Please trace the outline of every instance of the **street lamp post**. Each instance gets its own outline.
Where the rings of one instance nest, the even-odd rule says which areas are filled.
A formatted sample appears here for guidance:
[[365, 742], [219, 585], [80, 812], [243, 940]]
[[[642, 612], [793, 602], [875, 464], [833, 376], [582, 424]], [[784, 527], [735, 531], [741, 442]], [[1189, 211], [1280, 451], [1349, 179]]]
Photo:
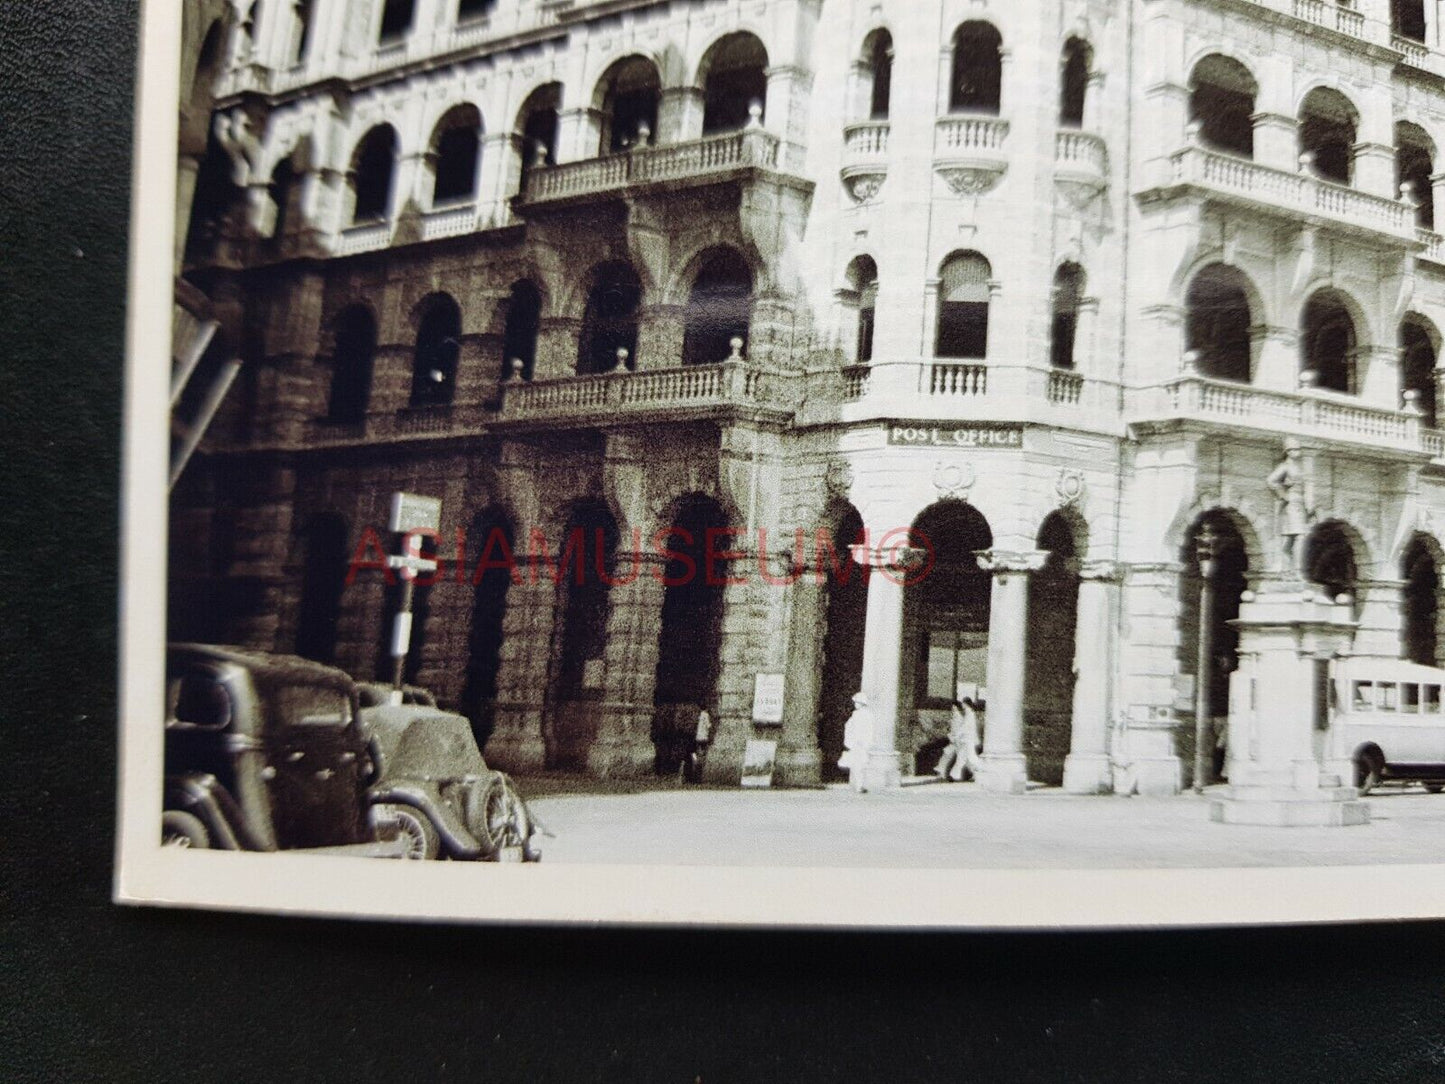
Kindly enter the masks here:
[[1200, 588], [1195, 699], [1195, 740], [1193, 789], [1197, 794], [1203, 791], [1210, 761], [1207, 740], [1210, 730], [1210, 688], [1212, 684], [1213, 641], [1214, 577], [1220, 537], [1211, 524], [1206, 522], [1196, 538], [1196, 552], [1201, 580]]

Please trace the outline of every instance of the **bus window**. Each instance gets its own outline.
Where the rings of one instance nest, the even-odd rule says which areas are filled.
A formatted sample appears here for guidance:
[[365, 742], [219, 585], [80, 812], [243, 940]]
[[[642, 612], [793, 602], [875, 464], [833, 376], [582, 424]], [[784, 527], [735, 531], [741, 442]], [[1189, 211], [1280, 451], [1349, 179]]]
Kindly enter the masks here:
[[1378, 682], [1377, 687], [1377, 703], [1380, 710], [1392, 712], [1398, 710], [1398, 690], [1396, 684], [1392, 682]]
[[1415, 683], [1401, 683], [1400, 687], [1401, 701], [1401, 710], [1412, 714], [1420, 712], [1420, 706], [1419, 685]]
[[1423, 712], [1427, 714], [1439, 714], [1441, 710], [1441, 685], [1428, 684], [1423, 686]]
[[1373, 682], [1367, 681], [1354, 681], [1353, 686], [1352, 710], [1356, 712], [1366, 712], [1373, 710], [1374, 697]]

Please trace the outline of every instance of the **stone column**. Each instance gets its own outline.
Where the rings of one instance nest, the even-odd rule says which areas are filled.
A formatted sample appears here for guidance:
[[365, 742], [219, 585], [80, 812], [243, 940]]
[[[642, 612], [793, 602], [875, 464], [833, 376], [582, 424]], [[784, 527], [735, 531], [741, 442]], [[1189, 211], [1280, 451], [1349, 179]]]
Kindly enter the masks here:
[[1362, 191], [1389, 199], [1397, 199], [1397, 189], [1395, 181], [1395, 153], [1393, 147], [1383, 143], [1362, 141], [1353, 146], [1353, 166], [1352, 187]]
[[923, 556], [923, 551], [905, 548], [883, 549], [861, 545], [850, 547], [853, 559], [868, 569], [868, 587], [862, 675], [862, 687], [873, 722], [873, 734], [861, 778], [853, 778], [854, 788], [862, 790], [898, 787], [901, 783], [901, 760], [897, 745], [905, 584], [909, 569], [916, 568]]
[[636, 366], [639, 371], [646, 370], [678, 367], [682, 362], [682, 352], [685, 335], [685, 310], [683, 305], [658, 304], [644, 308], [640, 315]]
[[1271, 112], [1261, 111], [1252, 115], [1254, 150], [1253, 159], [1260, 164], [1293, 173], [1298, 170], [1298, 121], [1292, 116]]
[[1112, 791], [1112, 775], [1107, 738], [1112, 717], [1113, 663], [1120, 591], [1118, 565], [1109, 561], [1087, 561], [1080, 568], [1078, 594], [1071, 734], [1071, 749], [1065, 760], [1063, 786], [1068, 794], [1096, 794]]
[[1096, 342], [1099, 302], [1097, 298], [1087, 297], [1079, 300], [1076, 319], [1074, 353], [1074, 369], [1084, 375], [1101, 377], [1105, 379], [1117, 379], [1117, 374], [1113, 372], [1100, 373], [1095, 370], [1094, 360], [1097, 353]]
[[666, 564], [657, 553], [632, 553], [634, 539], [625, 533], [619, 546], [614, 577], [618, 582], [610, 590], [610, 610], [606, 634], [605, 701], [599, 707], [601, 716], [597, 732], [587, 751], [588, 772], [598, 778], [621, 777], [645, 778], [653, 774], [655, 753], [651, 735], [654, 690], [658, 660], [658, 631], [660, 627], [664, 593], [662, 578]]
[[481, 139], [480, 156], [480, 176], [478, 186], [478, 203], [483, 221], [498, 225], [504, 225], [510, 218], [510, 198], [516, 194], [520, 172], [520, 137], [511, 132], [489, 133]]
[[1022, 750], [1024, 723], [1024, 702], [1028, 617], [1028, 576], [1043, 567], [1049, 555], [1044, 551], [1007, 551], [994, 549], [977, 552], [979, 568], [993, 573], [990, 612], [983, 767], [978, 780], [986, 791], [1024, 794], [1027, 780], [1026, 762]]
[[1432, 190], [1433, 204], [1435, 211], [1435, 222], [1434, 227], [1436, 232], [1440, 232], [1440, 228], [1445, 222], [1445, 198], [1445, 172], [1433, 173], [1429, 178]]
[[558, 121], [557, 152], [556, 158], [557, 164], [588, 160], [598, 157], [601, 126], [601, 112], [588, 107], [561, 110]]
[[704, 111], [704, 97], [702, 89], [694, 86], [667, 87], [661, 92], [658, 115], [658, 130], [654, 137], [657, 144], [679, 143], [700, 138]]

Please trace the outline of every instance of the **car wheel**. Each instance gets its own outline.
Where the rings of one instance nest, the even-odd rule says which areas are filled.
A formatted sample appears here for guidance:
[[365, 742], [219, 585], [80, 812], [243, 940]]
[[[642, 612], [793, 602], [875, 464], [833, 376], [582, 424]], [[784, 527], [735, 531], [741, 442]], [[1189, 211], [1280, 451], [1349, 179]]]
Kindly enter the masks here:
[[408, 860], [431, 860], [437, 858], [440, 850], [440, 839], [435, 828], [424, 814], [409, 806], [394, 804], [384, 804], [373, 807], [373, 821], [378, 839], [386, 841], [403, 840], [406, 845], [402, 857]]
[[1379, 785], [1382, 766], [1378, 755], [1370, 752], [1363, 752], [1357, 756], [1355, 763], [1355, 784], [1362, 798]]
[[209, 833], [202, 821], [192, 814], [175, 810], [164, 811], [162, 818], [162, 846], [192, 849], [207, 849], [211, 846]]
[[468, 823], [474, 834], [482, 844], [488, 858], [496, 858], [504, 848], [524, 846], [531, 834], [527, 816], [519, 796], [501, 774], [494, 774], [490, 778], [475, 785], [470, 796]]
[[1425, 790], [1431, 794], [1438, 794], [1445, 790], [1445, 783], [1437, 782], [1428, 782], [1423, 784]]

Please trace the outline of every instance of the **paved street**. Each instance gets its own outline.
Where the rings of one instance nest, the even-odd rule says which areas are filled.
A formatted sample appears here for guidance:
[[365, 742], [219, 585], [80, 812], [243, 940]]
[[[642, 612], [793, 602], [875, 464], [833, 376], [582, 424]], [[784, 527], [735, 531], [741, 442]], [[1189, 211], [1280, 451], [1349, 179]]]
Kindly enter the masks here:
[[858, 795], [844, 787], [810, 790], [751, 791], [703, 788], [617, 787], [551, 778], [520, 781], [535, 813], [556, 838], [544, 840], [546, 862], [940, 868], [1119, 868], [1242, 867], [1386, 863], [1431, 863], [1445, 860], [1445, 795], [1428, 795], [1418, 787], [1388, 788], [1369, 797], [1373, 820], [1366, 826], [1333, 829], [1244, 827], [1209, 822], [1206, 799], [1187, 794], [1172, 798], [1073, 797], [1046, 788], [1015, 797], [986, 795], [972, 784], [925, 784], [886, 793]]

